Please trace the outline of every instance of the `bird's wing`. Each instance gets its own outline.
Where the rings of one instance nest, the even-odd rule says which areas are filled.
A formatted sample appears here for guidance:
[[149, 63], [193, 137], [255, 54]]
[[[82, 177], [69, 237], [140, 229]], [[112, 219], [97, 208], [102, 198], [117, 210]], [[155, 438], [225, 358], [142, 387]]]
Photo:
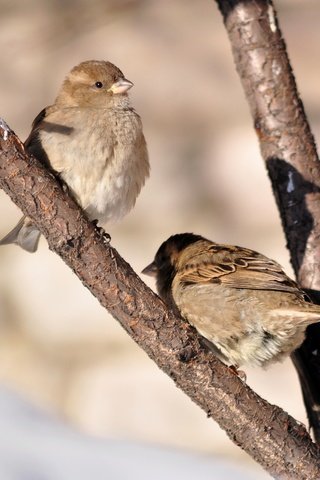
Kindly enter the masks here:
[[278, 263], [252, 250], [231, 246], [221, 246], [214, 244], [207, 249], [206, 253], [192, 258], [192, 262], [186, 264], [183, 270], [179, 271], [180, 281], [186, 284], [195, 283], [212, 283], [221, 284], [233, 288], [284, 291], [297, 293], [300, 292], [296, 283], [287, 276]]
[[25, 140], [24, 144], [27, 150], [33, 143], [37, 139], [40, 125], [46, 116], [46, 112], [47, 110], [45, 107], [35, 118], [32, 124], [31, 132], [30, 133], [27, 139]]
[[31, 132], [25, 141], [24, 145], [27, 151], [35, 156], [39, 161], [45, 165], [50, 168], [50, 163], [47, 155], [45, 151], [42, 146], [39, 135], [40, 130], [44, 120], [46, 117], [48, 108], [44, 108], [35, 118], [32, 124]]

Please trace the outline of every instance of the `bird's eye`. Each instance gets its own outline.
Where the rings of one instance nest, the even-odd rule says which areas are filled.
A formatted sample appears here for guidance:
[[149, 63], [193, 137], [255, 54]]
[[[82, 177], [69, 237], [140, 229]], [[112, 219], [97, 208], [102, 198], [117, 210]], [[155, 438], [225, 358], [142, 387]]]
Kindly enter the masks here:
[[95, 84], [95, 87], [100, 89], [101, 88], [103, 87], [103, 83], [99, 81], [98, 80]]

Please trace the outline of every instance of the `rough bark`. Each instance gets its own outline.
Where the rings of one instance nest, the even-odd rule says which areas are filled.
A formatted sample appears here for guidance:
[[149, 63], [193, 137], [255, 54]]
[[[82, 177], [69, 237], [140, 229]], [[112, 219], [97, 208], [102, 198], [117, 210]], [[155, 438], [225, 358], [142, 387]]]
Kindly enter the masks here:
[[315, 480], [320, 478], [320, 449], [312, 441], [305, 428], [280, 408], [269, 404], [257, 395], [200, 343], [195, 330], [181, 319], [166, 309], [164, 304], [140, 279], [111, 245], [106, 243], [92, 223], [88, 222], [81, 210], [63, 190], [52, 174], [25, 152], [23, 145], [0, 119], [0, 185], [25, 214], [32, 218], [49, 243], [49, 247], [59, 255], [100, 302], [121, 324], [130, 335], [147, 353], [175, 382], [182, 390], [225, 430], [231, 439], [248, 453], [272, 475], [279, 479]]
[[[309, 295], [316, 304], [320, 301], [320, 165], [315, 144], [296, 85], [272, 1], [268, 0], [216, 0], [222, 14], [231, 44], [236, 67], [249, 103], [262, 154], [265, 161], [279, 210], [291, 257], [291, 261], [298, 281], [301, 287], [308, 291]], [[291, 356], [298, 372], [308, 415], [316, 440], [320, 442], [320, 324], [308, 328], [306, 342]]]

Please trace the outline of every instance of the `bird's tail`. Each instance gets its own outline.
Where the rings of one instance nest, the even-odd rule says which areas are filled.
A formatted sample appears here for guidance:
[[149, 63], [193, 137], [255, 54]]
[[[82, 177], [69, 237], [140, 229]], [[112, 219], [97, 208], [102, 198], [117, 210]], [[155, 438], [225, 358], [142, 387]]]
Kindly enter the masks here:
[[320, 322], [320, 305], [312, 304], [306, 302], [304, 308], [294, 308], [290, 309], [290, 307], [287, 309], [282, 308], [278, 309], [273, 309], [271, 312], [272, 316], [276, 316], [278, 318], [282, 318], [282, 326], [285, 326], [287, 322], [290, 325], [294, 321], [296, 325], [300, 325], [306, 328], [307, 326], [311, 324]]
[[16, 226], [0, 241], [0, 245], [15, 244], [19, 245], [23, 249], [31, 253], [35, 252], [37, 249], [40, 236], [41, 235], [38, 229], [37, 229], [29, 218], [24, 216], [20, 220]]

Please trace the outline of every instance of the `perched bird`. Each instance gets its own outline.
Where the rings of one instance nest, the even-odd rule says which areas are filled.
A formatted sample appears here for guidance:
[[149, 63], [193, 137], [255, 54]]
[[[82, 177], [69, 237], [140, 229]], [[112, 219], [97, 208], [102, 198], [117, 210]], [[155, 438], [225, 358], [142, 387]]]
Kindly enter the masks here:
[[[140, 117], [131, 106], [127, 92], [133, 85], [114, 64], [106, 61], [85, 61], [74, 67], [65, 79], [53, 105], [42, 110], [33, 123], [31, 132], [25, 143], [26, 150], [56, 173], [67, 185], [71, 193], [87, 214], [89, 219], [97, 221], [102, 225], [120, 218], [133, 208], [137, 197], [149, 174], [149, 163], [146, 143], [143, 133]], [[29, 218], [23, 217], [14, 229], [0, 241], [0, 245], [14, 243], [31, 252], [36, 251], [40, 233]]]
[[235, 366], [246, 365], [266, 366], [287, 356], [304, 341], [306, 326], [320, 321], [320, 307], [306, 301], [304, 293], [293, 280], [286, 275], [278, 263], [252, 250], [236, 246], [217, 244], [198, 235], [186, 233], [172, 236], [161, 245], [152, 263], [141, 272], [155, 277], [159, 294], [166, 303], [197, 329], [199, 334], [207, 339], [207, 343], [222, 361]]

